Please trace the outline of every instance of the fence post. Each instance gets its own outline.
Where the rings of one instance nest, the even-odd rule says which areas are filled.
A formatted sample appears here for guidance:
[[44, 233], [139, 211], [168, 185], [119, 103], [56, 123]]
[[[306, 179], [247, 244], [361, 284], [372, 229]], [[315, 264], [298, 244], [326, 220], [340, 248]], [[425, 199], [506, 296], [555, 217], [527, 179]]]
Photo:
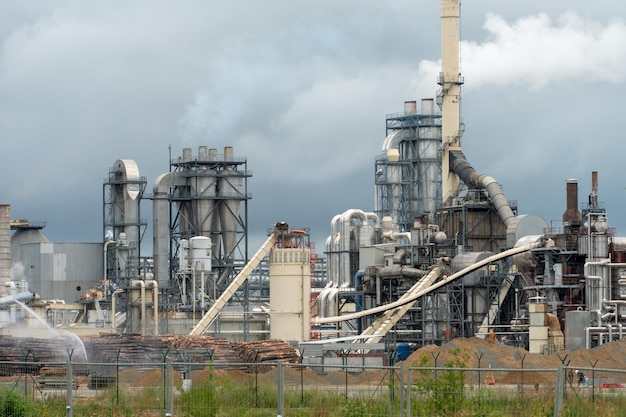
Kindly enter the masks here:
[[174, 400], [173, 387], [173, 366], [171, 361], [167, 360], [165, 367], [165, 382], [165, 390], [164, 394], [165, 400], [165, 416], [173, 416], [173, 404]]
[[520, 386], [522, 390], [522, 400], [524, 400], [524, 359], [526, 359], [526, 355], [524, 352], [521, 356], [520, 354], [520, 358], [522, 362], [522, 366], [521, 377], [522, 382], [520, 385]]
[[406, 415], [407, 417], [411, 417], [411, 392], [412, 388], [411, 373], [411, 369], [409, 366], [407, 369], [407, 402], [406, 400], [407, 406], [407, 410]]
[[592, 367], [592, 402], [595, 402], [595, 388], [596, 384], [595, 377], [595, 367], [598, 361], [598, 359], [595, 360], [595, 362], [592, 362], [589, 358], [588, 361]]
[[72, 400], [73, 377], [73, 373], [71, 361], [71, 356], [67, 359], [66, 372], [67, 391], [66, 398], [66, 417], [72, 417], [73, 412], [72, 410], [72, 406], [73, 398]]
[[284, 414], [284, 384], [283, 365], [281, 361], [277, 362], [278, 380], [278, 402], [277, 406], [278, 410], [278, 417], [282, 417]]
[[402, 416], [404, 413], [404, 381], [403, 368], [401, 365], [399, 368], [399, 381], [400, 397], [399, 401], [400, 405], [400, 411], [399, 415]]
[[560, 414], [562, 406], [564, 392], [565, 380], [565, 369], [563, 364], [557, 369], [556, 382], [556, 390], [554, 404], [554, 408], [553, 417], [558, 417]]
[[481, 370], [480, 372], [481, 364], [481, 360], [483, 356], [484, 353], [482, 351], [479, 356], [475, 351], [474, 353], [477, 359], [478, 367], [478, 388], [480, 391], [481, 385]]

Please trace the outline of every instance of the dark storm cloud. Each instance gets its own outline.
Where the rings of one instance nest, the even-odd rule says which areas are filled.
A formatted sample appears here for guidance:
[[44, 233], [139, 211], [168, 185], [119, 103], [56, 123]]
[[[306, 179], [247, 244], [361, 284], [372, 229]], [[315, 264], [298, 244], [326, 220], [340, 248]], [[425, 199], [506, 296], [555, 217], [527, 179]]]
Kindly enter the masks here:
[[[246, 157], [254, 176], [249, 180], [251, 233], [259, 243], [272, 222], [286, 220], [298, 227], [310, 227], [320, 253], [332, 216], [349, 208], [373, 209], [373, 164], [385, 137], [385, 114], [402, 111], [402, 101], [436, 96], [440, 26], [438, 2], [395, 1], [389, 4], [374, 1], [268, 2], [142, 1], [116, 1], [4, 2], [0, 19], [0, 132], [2, 136], [0, 201], [11, 204], [13, 217], [48, 221], [46, 233], [52, 241], [97, 241], [101, 239], [102, 183], [117, 158], [134, 159], [148, 182], [148, 193], [158, 175], [168, 170], [168, 146], [176, 158], [184, 148], [233, 146], [237, 157]], [[465, 78], [463, 113], [467, 127], [463, 148], [476, 168], [500, 180], [509, 199], [520, 199], [520, 207], [550, 220], [561, 215], [561, 198], [554, 202], [542, 196], [563, 190], [565, 178], [578, 177], [582, 186], [592, 170], [600, 170], [601, 190], [607, 189], [616, 206], [623, 205], [623, 185], [613, 180], [621, 166], [617, 153], [606, 152], [619, 141], [617, 122], [623, 86], [623, 21], [626, 6], [614, 0], [609, 7], [588, 10], [588, 2], [548, 3], [542, 1], [506, 2], [492, 0], [462, 5], [462, 71]], [[568, 164], [556, 163], [565, 154]]]

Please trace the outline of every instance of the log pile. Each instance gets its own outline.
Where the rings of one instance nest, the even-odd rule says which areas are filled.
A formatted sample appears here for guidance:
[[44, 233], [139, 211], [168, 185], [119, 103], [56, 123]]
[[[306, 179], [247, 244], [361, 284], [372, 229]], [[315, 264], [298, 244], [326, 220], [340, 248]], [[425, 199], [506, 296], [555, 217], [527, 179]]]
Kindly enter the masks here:
[[[205, 361], [210, 360], [222, 362], [233, 362], [231, 363], [241, 362], [241, 359], [234, 347], [234, 343], [224, 339], [201, 335], [177, 336], [170, 335], [166, 336], [160, 336], [169, 349], [177, 351], [193, 351]], [[202, 352], [206, 352], [204, 355]]]
[[[296, 349], [291, 346], [283, 340], [275, 339], [265, 340], [241, 343], [237, 345], [237, 349], [241, 358], [244, 362], [257, 364], [281, 362], [288, 363], [300, 363], [301, 359]], [[250, 367], [249, 371], [258, 372], [265, 372], [272, 368], [272, 366], [258, 366]]]
[[167, 346], [159, 337], [147, 336], [142, 336], [136, 333], [102, 333], [98, 336], [85, 338], [84, 341], [88, 354], [89, 362], [110, 363], [151, 363], [163, 361], [163, 352], [167, 350]]
[[[289, 363], [300, 363], [298, 351], [283, 340], [274, 339], [259, 341], [235, 343], [225, 339], [208, 336], [176, 336], [172, 335], [154, 336], [142, 336], [136, 333], [101, 333], [94, 336], [86, 336], [82, 339], [87, 352], [87, 364], [74, 367], [74, 372], [96, 377], [107, 377], [120, 370], [115, 365], [132, 364], [135, 369], [143, 364], [145, 369], [154, 369], [154, 364], [162, 364], [167, 360], [173, 362], [176, 369], [182, 364], [197, 364], [201, 368], [211, 363], [230, 369], [244, 370], [250, 372], [263, 372], [269, 369], [271, 365], [260, 367], [256, 364], [282, 362]], [[0, 364], [0, 375], [12, 375], [24, 373], [37, 374], [42, 365], [53, 363], [66, 363], [68, 356], [67, 340], [57, 339], [14, 338], [10, 336], [3, 336], [0, 340], [0, 362], [17, 362], [12, 366], [5, 364]], [[74, 354], [71, 361], [76, 365], [76, 360], [85, 361]], [[31, 362], [26, 370], [19, 362]], [[81, 366], [85, 368], [84, 372], [77, 372]], [[255, 364], [251, 366], [245, 364]]]
[[135, 367], [142, 364], [146, 364], [146, 368], [152, 369], [149, 364], [162, 363], [164, 359], [163, 354], [167, 349], [165, 343], [158, 337], [146, 336], [142, 336], [136, 333], [101, 333], [100, 335], [91, 337], [86, 337], [84, 341], [88, 355], [88, 360], [91, 365], [91, 374], [96, 376], [105, 375], [110, 375], [116, 372], [115, 364], [134, 364]]
[[[58, 363], [65, 363], [74, 349], [68, 341], [62, 338], [45, 338], [23, 337], [14, 337], [10, 335], [3, 335], [0, 339], [0, 362], [28, 362], [28, 364], [18, 364], [4, 363], [0, 364], [0, 375], [3, 376], [21, 374], [38, 374], [40, 369], [43, 364]], [[82, 354], [72, 358], [77, 358], [81, 355], [80, 361], [84, 363], [84, 358]]]

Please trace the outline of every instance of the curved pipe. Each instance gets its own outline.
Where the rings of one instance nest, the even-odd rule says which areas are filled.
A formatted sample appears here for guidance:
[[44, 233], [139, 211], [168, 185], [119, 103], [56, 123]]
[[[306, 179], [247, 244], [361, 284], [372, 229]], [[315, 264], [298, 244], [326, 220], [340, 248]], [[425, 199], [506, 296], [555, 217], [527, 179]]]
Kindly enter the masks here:
[[111, 302], [112, 306], [111, 317], [111, 329], [115, 330], [117, 326], [116, 321], [116, 295], [124, 291], [125, 290], [119, 289], [118, 289], [111, 294]]
[[[350, 284], [350, 241], [351, 243], [350, 235], [351, 227], [355, 219], [361, 219], [361, 225], [367, 225], [368, 220], [364, 212], [359, 209], [349, 209], [342, 214], [340, 222], [341, 224], [341, 235], [339, 261], [338, 286], [343, 287], [348, 287]], [[358, 241], [356, 243], [358, 247]]]
[[388, 135], [385, 139], [383, 143], [382, 150], [386, 153], [391, 149], [396, 149], [399, 147], [400, 143], [406, 140], [413, 139], [416, 137], [410, 130], [406, 129], [401, 130], [397, 130]]
[[507, 201], [501, 188], [497, 181], [492, 177], [483, 174], [479, 174], [466, 159], [464, 155], [461, 151], [450, 151], [450, 170], [457, 174], [462, 181], [468, 186], [474, 185], [485, 189], [489, 197], [497, 211], [505, 226], [508, 226], [515, 216]]
[[169, 229], [169, 191], [177, 179], [179, 173], [170, 173], [161, 174], [156, 180], [153, 187], [153, 256], [154, 276], [163, 286], [169, 282], [169, 249], [170, 244]]

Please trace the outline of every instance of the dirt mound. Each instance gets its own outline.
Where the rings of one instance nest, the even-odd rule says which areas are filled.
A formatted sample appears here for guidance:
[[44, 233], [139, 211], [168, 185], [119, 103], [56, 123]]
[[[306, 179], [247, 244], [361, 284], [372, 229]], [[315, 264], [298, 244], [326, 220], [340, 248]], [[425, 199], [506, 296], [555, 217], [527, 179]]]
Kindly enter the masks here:
[[[487, 382], [492, 378], [500, 383], [511, 383], [538, 384], [553, 383], [557, 374], [553, 371], [562, 365], [580, 368], [626, 369], [626, 340], [621, 340], [606, 344], [590, 350], [582, 348], [573, 350], [563, 350], [550, 355], [531, 353], [523, 349], [505, 345], [496, 341], [471, 338], [457, 338], [441, 346], [427, 345], [413, 352], [401, 365], [405, 367], [432, 366], [443, 367], [447, 366], [456, 367], [462, 364], [468, 368], [481, 368], [480, 374], [476, 371], [468, 373], [468, 380], [479, 378]], [[546, 372], [526, 372], [523, 377], [520, 372], [515, 371], [503, 372], [496, 369], [519, 369], [530, 370], [546, 369]]]

